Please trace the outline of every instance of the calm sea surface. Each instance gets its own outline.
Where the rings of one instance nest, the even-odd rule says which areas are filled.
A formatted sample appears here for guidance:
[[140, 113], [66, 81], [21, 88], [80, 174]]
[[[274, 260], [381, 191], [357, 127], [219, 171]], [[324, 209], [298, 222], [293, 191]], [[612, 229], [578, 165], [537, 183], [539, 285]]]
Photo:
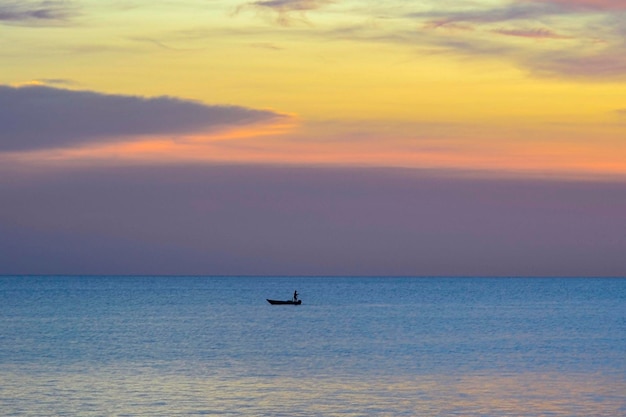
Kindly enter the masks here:
[[[0, 415], [5, 416], [565, 416], [626, 416], [626, 279], [417, 278], [56, 277], [0, 277]], [[296, 288], [300, 294], [302, 306], [270, 306], [265, 298], [289, 299]]]

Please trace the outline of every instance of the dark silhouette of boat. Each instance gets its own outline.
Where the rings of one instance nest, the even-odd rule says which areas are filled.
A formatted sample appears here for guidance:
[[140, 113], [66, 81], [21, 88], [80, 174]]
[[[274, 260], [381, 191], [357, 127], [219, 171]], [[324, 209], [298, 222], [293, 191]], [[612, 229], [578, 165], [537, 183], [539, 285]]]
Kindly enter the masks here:
[[266, 299], [270, 304], [275, 305], [300, 305], [302, 302], [302, 300], [298, 300], [296, 301], [292, 300], [288, 300], [284, 301], [278, 300]]

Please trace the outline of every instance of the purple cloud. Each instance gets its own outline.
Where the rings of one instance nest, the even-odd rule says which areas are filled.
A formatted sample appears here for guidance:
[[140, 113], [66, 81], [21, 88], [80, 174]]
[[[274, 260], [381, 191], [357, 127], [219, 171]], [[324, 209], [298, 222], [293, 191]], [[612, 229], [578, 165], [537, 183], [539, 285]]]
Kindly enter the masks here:
[[237, 9], [252, 8], [261, 11], [271, 11], [277, 13], [277, 23], [284, 26], [290, 25], [294, 19], [293, 14], [297, 14], [301, 17], [298, 19], [305, 22], [304, 13], [308, 11], [319, 9], [334, 2], [333, 0], [260, 0], [258, 1], [251, 2]]
[[291, 11], [305, 11], [317, 9], [332, 2], [331, 0], [260, 0], [249, 4], [259, 7], [265, 7], [280, 11], [288, 12]]
[[554, 52], [548, 55], [543, 55], [535, 56], [528, 63], [529, 67], [537, 74], [547, 76], [552, 76], [556, 75], [561, 76], [565, 75], [571, 78], [575, 78], [601, 80], [609, 80], [622, 79], [626, 78], [626, 50], [619, 49], [607, 50], [595, 54], [583, 55], [578, 55], [573, 52]]
[[578, 13], [619, 11], [626, 10], [626, 3], [622, 0], [519, 0], [504, 6], [492, 7], [482, 9], [466, 10], [432, 11], [409, 14], [410, 17], [431, 19], [431, 24], [440, 26], [445, 24], [462, 22], [477, 23], [495, 23], [525, 20], [537, 20], [548, 17]]
[[446, 11], [433, 11], [414, 13], [408, 15], [408, 17], [422, 19], [428, 19], [429, 25], [436, 26], [442, 26], [448, 24], [465, 22], [470, 23], [495, 23], [519, 20], [531, 20], [550, 15], [562, 13], [564, 9], [559, 5], [554, 5], [545, 3], [533, 2], [527, 2], [525, 3], [515, 3], [505, 6], [482, 9], [457, 11], [452, 10]]
[[492, 32], [508, 36], [527, 38], [536, 39], [568, 39], [572, 37], [570, 37], [558, 34], [551, 30], [543, 28], [539, 28], [535, 29], [497, 29], [492, 31]]
[[64, 1], [41, 1], [37, 2], [27, 1], [4, 1], [0, 3], [0, 23], [10, 24], [39, 26], [50, 25], [54, 25], [66, 22], [71, 18], [77, 15], [77, 9], [70, 2]]
[[241, 125], [258, 122], [268, 122], [285, 116], [271, 111], [250, 109], [245, 107], [207, 105], [199, 102], [169, 97], [146, 98], [135, 96], [111, 95], [88, 91], [78, 91], [39, 86], [12, 87], [0, 85], [0, 151], [30, 150], [44, 148], [57, 148], [96, 142], [115, 141], [132, 136], [198, 133], [221, 127]]
[[602, 11], [615, 11], [626, 10], [626, 3], [622, 0], [522, 0], [522, 2], [550, 4], [558, 5], [566, 9], [577, 11], [599, 10]]
[[[436, 10], [411, 14], [407, 17], [423, 21], [424, 32], [430, 34], [430, 38], [422, 38], [422, 44], [434, 46], [441, 51], [467, 56], [494, 56], [503, 57], [539, 76], [576, 78], [595, 80], [620, 80], [626, 77], [626, 47], [624, 43], [623, 14], [626, 9], [626, 2], [619, 0], [519, 0], [503, 6], [476, 8], [469, 10]], [[568, 42], [553, 43], [549, 53], [535, 48], [532, 44], [512, 43], [506, 41], [505, 37], [552, 40], [568, 39]], [[485, 33], [494, 33], [505, 36], [486, 38]], [[459, 31], [444, 29], [466, 28], [460, 35]], [[571, 22], [578, 22], [575, 27]], [[537, 25], [541, 28], [531, 29]]]

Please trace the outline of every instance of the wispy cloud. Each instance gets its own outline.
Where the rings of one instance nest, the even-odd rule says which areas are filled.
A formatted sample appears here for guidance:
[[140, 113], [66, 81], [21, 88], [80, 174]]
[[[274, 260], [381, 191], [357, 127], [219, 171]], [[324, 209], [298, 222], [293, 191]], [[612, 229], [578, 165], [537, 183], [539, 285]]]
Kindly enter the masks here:
[[626, 3], [622, 0], [524, 0], [528, 3], [532, 3], [555, 4], [567, 9], [578, 11], [599, 10], [603, 11], [620, 10], [626, 10]]
[[262, 12], [271, 12], [275, 14], [277, 23], [284, 26], [288, 26], [296, 21], [303, 22], [308, 22], [306, 18], [306, 12], [319, 9], [334, 2], [333, 0], [260, 0], [245, 4], [237, 9], [238, 12], [247, 9], [253, 9]]
[[[534, 75], [599, 80], [613, 80], [626, 78], [626, 44], [624, 40], [624, 22], [626, 18], [626, 2], [619, 0], [518, 0], [507, 4], [494, 6], [486, 4], [468, 9], [449, 9], [439, 8], [407, 14], [406, 17], [422, 23], [422, 31], [428, 35], [420, 38], [420, 44], [426, 47], [434, 47], [441, 51], [476, 57], [492, 55], [508, 59], [516, 65], [524, 67]], [[536, 43], [522, 43], [522, 39], [547, 41], [539, 48]], [[504, 35], [493, 38], [493, 34]]]
[[32, 26], [46, 26], [63, 24], [67, 22], [78, 14], [78, 7], [71, 2], [65, 1], [40, 1], [36, 2], [30, 1], [0, 1], [0, 23], [8, 24]]
[[612, 49], [608, 49], [592, 54], [578, 54], [573, 51], [568, 51], [552, 52], [548, 54], [538, 55], [532, 57], [528, 64], [532, 71], [540, 75], [553, 76], [553, 75], [566, 76], [572, 78], [603, 80], [607, 81], [626, 78], [626, 49], [622, 48], [616, 48]]
[[518, 0], [508, 4], [489, 7], [484, 7], [477, 6], [471, 9], [453, 9], [445, 10], [437, 9], [409, 14], [409, 16], [419, 18], [427, 18], [443, 24], [457, 22], [492, 23], [498, 23], [510, 21], [532, 20], [543, 19], [547, 17], [574, 14], [583, 14], [593, 12], [605, 12], [626, 10], [626, 2], [619, 0]]
[[440, 25], [463, 22], [480, 23], [498, 23], [519, 20], [530, 20], [545, 16], [562, 13], [563, 9], [558, 5], [536, 2], [526, 2], [524, 3], [514, 3], [504, 6], [479, 8], [468, 10], [433, 10], [408, 14], [407, 17], [420, 19], [424, 19], [431, 23], [436, 23]]
[[570, 36], [561, 35], [549, 29], [541, 28], [535, 29], [496, 29], [492, 31], [498, 34], [509, 36], [526, 38], [539, 39], [571, 39]]
[[151, 45], [156, 47], [162, 49], [170, 51], [184, 52], [197, 51], [202, 50], [202, 48], [185, 48], [177, 47], [173, 46], [168, 43], [155, 38], [134, 36], [135, 37], [128, 37], [128, 39], [132, 41]]
[[277, 51], [278, 51], [285, 49], [273, 43], [269, 42], [255, 42], [250, 44], [251, 47], [256, 48]]
[[164, 135], [202, 133], [219, 128], [239, 126], [254, 123], [269, 122], [286, 116], [267, 110], [259, 110], [242, 107], [209, 105], [194, 101], [165, 96], [149, 98], [134, 96], [112, 95], [89, 91], [77, 91], [32, 85], [21, 87], [0, 86], [0, 141], [0, 151], [33, 150], [81, 145], [98, 142], [113, 142], [130, 137], [146, 135]]
[[51, 85], [62, 86], [74, 86], [78, 84], [76, 81], [70, 79], [58, 78], [41, 78], [34, 80], [30, 83], [25, 84], [28, 85], [48, 85], [53, 86]]

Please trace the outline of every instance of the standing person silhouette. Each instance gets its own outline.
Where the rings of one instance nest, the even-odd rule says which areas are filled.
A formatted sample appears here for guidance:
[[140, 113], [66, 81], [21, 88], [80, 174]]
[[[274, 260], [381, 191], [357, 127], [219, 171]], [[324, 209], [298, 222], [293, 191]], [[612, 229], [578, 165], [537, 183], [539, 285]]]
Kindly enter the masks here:
[[293, 301], [296, 302], [298, 301], [298, 294], [297, 289], [295, 292], [294, 290]]

